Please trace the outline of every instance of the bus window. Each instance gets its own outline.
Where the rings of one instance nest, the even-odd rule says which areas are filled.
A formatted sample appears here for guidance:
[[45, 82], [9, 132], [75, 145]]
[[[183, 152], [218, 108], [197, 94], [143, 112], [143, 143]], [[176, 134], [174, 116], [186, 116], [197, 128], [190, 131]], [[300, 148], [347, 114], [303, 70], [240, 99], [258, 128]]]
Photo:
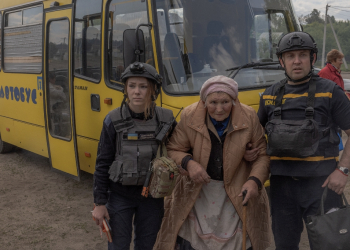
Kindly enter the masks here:
[[9, 13], [5, 13], [4, 41], [3, 45], [4, 49], [4, 61], [3, 63], [4, 71], [8, 72], [31, 73], [40, 73], [42, 68], [42, 23], [43, 7], [41, 4], [40, 6], [18, 10]]
[[[116, 0], [112, 0], [108, 7], [110, 15], [110, 21], [108, 29], [109, 33], [109, 46], [108, 52], [109, 76], [112, 84], [118, 84], [120, 81], [121, 74], [124, 70], [123, 47], [123, 32], [127, 29], [135, 29], [140, 24], [148, 24], [148, 18], [146, 1], [134, 1]], [[141, 26], [140, 28], [143, 32], [145, 44], [145, 62], [154, 66], [152, 43], [149, 28]]]
[[[287, 31], [301, 30], [294, 13], [290, 0], [280, 0], [276, 1], [264, 0], [249, 0], [245, 1], [227, 0], [204, 1], [200, 0], [183, 0], [179, 1], [165, 0], [157, 0], [156, 5], [158, 20], [158, 27], [164, 27], [159, 32], [159, 39], [164, 72], [164, 78], [163, 87], [164, 91], [170, 94], [189, 95], [197, 95], [203, 83], [208, 79], [216, 75], [232, 76], [232, 71], [225, 70], [253, 62], [267, 62], [276, 67], [268, 70], [248, 68], [240, 70], [236, 77], [240, 90], [247, 88], [261, 88], [274, 83], [285, 77], [283, 72], [277, 68], [278, 61], [275, 55], [275, 42]], [[163, 16], [160, 19], [160, 12]]]
[[178, 37], [179, 38], [182, 51], [184, 51], [184, 40], [183, 21], [183, 8], [179, 8], [177, 9], [173, 9], [169, 10], [169, 18], [170, 32], [175, 33]]
[[48, 119], [49, 121], [49, 132], [54, 137], [62, 137], [69, 140], [71, 139], [70, 104], [69, 101], [69, 20], [59, 20], [50, 22], [48, 27], [49, 37], [49, 47], [47, 56], [49, 57], [46, 77], [48, 106], [50, 110]]
[[32, 8], [23, 10], [23, 25], [26, 25], [36, 23], [40, 23], [42, 20], [43, 15], [42, 11], [42, 7], [35, 7], [37, 8]]
[[278, 60], [276, 54], [276, 49], [278, 42], [282, 36], [288, 32], [286, 24], [286, 20], [283, 13], [273, 13], [269, 14], [257, 15], [254, 17], [255, 37], [256, 39], [257, 59], [261, 61], [270, 59], [276, 61]]
[[82, 76], [87, 77], [99, 82], [101, 78], [101, 20], [102, 0], [76, 0], [76, 10], [74, 22], [75, 24], [74, 49], [74, 72], [75, 76]]
[[269, 18], [271, 23], [272, 39], [272, 45], [274, 49], [273, 52], [273, 60], [278, 60], [277, 56], [276, 55], [276, 48], [281, 37], [289, 32], [288, 29], [286, 22], [286, 18], [283, 13], [271, 13]]
[[6, 27], [10, 27], [21, 26], [22, 24], [22, 11], [19, 11], [15, 12], [9, 13], [5, 15], [5, 19]]

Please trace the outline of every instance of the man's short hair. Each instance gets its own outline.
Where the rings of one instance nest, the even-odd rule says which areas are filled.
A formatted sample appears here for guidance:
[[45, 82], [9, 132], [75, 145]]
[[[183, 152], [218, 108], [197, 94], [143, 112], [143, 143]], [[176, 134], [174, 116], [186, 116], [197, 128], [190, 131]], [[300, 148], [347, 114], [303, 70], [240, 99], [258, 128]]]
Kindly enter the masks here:
[[333, 62], [337, 60], [337, 58], [341, 58], [342, 59], [344, 58], [344, 54], [339, 51], [335, 49], [333, 49], [329, 52], [328, 52], [326, 60], [327, 63], [329, 63]]

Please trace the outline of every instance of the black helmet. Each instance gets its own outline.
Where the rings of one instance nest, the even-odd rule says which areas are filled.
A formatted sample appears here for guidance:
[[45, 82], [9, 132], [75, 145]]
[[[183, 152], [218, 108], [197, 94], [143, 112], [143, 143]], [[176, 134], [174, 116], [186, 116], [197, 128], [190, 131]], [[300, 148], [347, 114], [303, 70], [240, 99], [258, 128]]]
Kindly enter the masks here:
[[[160, 93], [160, 89], [162, 84], [162, 78], [154, 67], [148, 64], [139, 62], [134, 62], [127, 67], [121, 75], [121, 81], [125, 84], [128, 78], [131, 77], [143, 77], [149, 79], [154, 85], [155, 83], [155, 96], [152, 96], [152, 100], [154, 101], [156, 100], [159, 93]], [[128, 95], [124, 94], [124, 98], [122, 102], [120, 111], [122, 119], [124, 119], [122, 113], [122, 108]]]
[[302, 50], [310, 50], [312, 51], [311, 55], [316, 54], [317, 56], [318, 49], [317, 49], [315, 41], [311, 35], [305, 32], [303, 32], [297, 31], [299, 32], [294, 32], [288, 33], [281, 38], [276, 49], [276, 54], [279, 58], [284, 53], [289, 51]]
[[148, 79], [149, 79], [156, 84], [158, 88], [160, 87], [162, 82], [162, 78], [154, 67], [148, 64], [137, 62], [133, 62], [135, 63], [130, 64], [121, 75], [121, 81], [125, 84], [127, 79], [130, 77], [144, 77]]
[[316, 54], [316, 60], [317, 58], [317, 54], [318, 50], [315, 41], [311, 35], [305, 32], [296, 31], [298, 32], [294, 32], [288, 33], [281, 38], [276, 49], [276, 54], [278, 58], [281, 58], [283, 53], [290, 51], [301, 50], [310, 50], [310, 62], [311, 68], [309, 74], [302, 78], [297, 80], [291, 79], [285, 72], [285, 74], [288, 79], [289, 80], [293, 82], [300, 82], [305, 80], [311, 77], [312, 75], [313, 64], [314, 56], [312, 55]]
[[125, 84], [128, 78], [131, 77], [143, 77], [148, 79], [152, 81], [151, 82], [155, 84], [155, 96], [151, 96], [153, 101], [157, 99], [159, 92], [160, 94], [160, 90], [162, 83], [162, 79], [161, 75], [159, 75], [156, 69], [152, 66], [148, 64], [137, 62], [133, 62], [135, 63], [130, 64], [121, 75], [121, 81]]

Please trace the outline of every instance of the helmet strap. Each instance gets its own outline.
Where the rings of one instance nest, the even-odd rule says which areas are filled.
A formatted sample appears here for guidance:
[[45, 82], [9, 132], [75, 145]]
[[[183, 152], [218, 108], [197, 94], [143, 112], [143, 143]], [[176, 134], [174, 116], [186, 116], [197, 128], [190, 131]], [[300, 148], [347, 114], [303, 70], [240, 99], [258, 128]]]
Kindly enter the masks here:
[[300, 79], [296, 80], [295, 80], [291, 78], [290, 77], [285, 71], [285, 75], [288, 81], [291, 81], [295, 83], [301, 82], [306, 80], [312, 77], [312, 70], [310, 70], [310, 72], [304, 77]]
[[283, 66], [285, 73], [285, 75], [288, 81], [290, 81], [296, 83], [304, 81], [308, 79], [312, 76], [313, 72], [313, 68], [312, 64], [313, 60], [313, 55], [310, 55], [310, 70], [308, 74], [302, 78], [297, 80], [292, 79], [287, 73], [285, 67], [285, 62], [283, 60], [282, 54], [281, 57], [280, 57], [283, 63], [284, 67]]

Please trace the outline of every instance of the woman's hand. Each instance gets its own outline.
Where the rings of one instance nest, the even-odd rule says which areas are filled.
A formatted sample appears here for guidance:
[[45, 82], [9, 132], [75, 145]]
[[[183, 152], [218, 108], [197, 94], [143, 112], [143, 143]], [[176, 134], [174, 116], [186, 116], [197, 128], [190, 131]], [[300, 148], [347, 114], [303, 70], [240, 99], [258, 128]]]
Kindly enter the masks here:
[[192, 181], [197, 184], [205, 183], [209, 183], [210, 181], [210, 177], [207, 173], [205, 169], [197, 162], [193, 160], [190, 160], [187, 164], [187, 170]]
[[99, 205], [101, 206], [96, 206], [93, 211], [92, 215], [95, 221], [96, 225], [99, 225], [101, 229], [103, 226], [103, 222], [104, 218], [107, 218], [108, 221], [110, 218], [108, 212], [108, 211], [105, 205]]
[[247, 203], [250, 198], [252, 198], [257, 197], [259, 193], [258, 190], [258, 186], [255, 181], [251, 180], [249, 180], [242, 186], [241, 193], [240, 192], [239, 197], [242, 197], [245, 190], [247, 190], [247, 193], [245, 199], [243, 201], [243, 205]]
[[247, 161], [252, 161], [256, 160], [259, 154], [259, 150], [258, 148], [252, 149], [252, 144], [250, 143], [249, 142], [246, 146], [246, 150], [244, 155], [244, 159]]

